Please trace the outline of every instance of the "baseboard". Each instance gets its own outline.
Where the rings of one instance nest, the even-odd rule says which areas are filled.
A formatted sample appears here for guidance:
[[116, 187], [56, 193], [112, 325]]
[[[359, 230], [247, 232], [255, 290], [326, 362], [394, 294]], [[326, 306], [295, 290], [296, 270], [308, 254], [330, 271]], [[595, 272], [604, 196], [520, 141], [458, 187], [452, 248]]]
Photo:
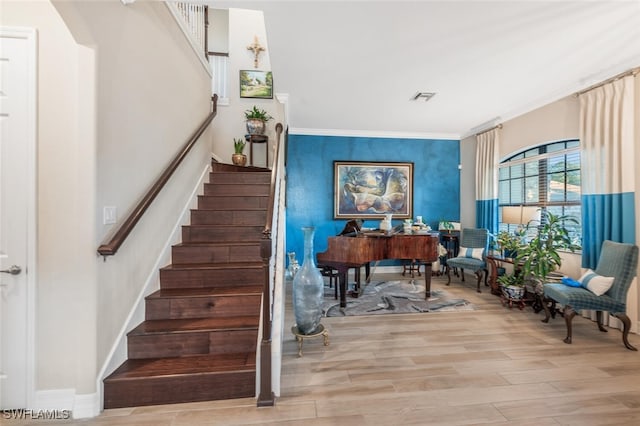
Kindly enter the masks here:
[[[118, 334], [112, 347], [96, 379], [96, 400], [98, 404], [98, 409], [93, 416], [97, 415], [103, 408], [103, 380], [127, 359], [127, 333], [144, 320], [144, 313], [145, 297], [159, 288], [159, 269], [171, 262], [171, 247], [180, 241], [181, 237], [182, 226], [190, 221], [190, 210], [197, 205], [197, 197], [208, 179], [211, 166], [208, 162], [202, 173], [181, 213], [172, 230], [162, 250], [150, 271], [148, 276], [123, 326]], [[81, 412], [87, 412], [84, 408]]]
[[101, 393], [97, 392], [92, 394], [76, 395], [75, 397], [75, 401], [72, 413], [74, 419], [89, 418], [99, 415], [101, 408]]
[[75, 389], [58, 389], [52, 390], [35, 391], [34, 404], [30, 410], [45, 418], [52, 419], [66, 420], [70, 418], [77, 419], [89, 418], [97, 416], [100, 412], [100, 401], [98, 393], [82, 395], [77, 395]]

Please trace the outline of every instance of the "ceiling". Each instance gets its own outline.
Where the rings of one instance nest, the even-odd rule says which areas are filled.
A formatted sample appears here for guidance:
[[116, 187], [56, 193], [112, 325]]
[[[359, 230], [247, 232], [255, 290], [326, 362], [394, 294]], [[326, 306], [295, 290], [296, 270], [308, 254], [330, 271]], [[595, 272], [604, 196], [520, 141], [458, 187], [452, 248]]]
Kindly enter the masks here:
[[[640, 0], [618, 1], [412, 1], [243, 1], [211, 2], [213, 7], [234, 7], [263, 10], [276, 93], [288, 93], [290, 109], [289, 126], [295, 128], [371, 133], [397, 133], [462, 138], [520, 115], [640, 65]], [[429, 101], [413, 99], [417, 92], [436, 92]]]

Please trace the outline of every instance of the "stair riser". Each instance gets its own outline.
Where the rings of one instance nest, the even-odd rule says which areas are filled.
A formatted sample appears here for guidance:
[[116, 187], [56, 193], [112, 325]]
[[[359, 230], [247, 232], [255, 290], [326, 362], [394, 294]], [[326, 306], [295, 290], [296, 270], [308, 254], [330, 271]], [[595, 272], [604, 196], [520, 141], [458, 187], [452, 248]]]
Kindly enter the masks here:
[[193, 210], [191, 213], [191, 225], [224, 225], [247, 226], [264, 226], [266, 219], [266, 210], [225, 211], [215, 210]]
[[227, 286], [259, 285], [264, 279], [264, 273], [262, 269], [258, 268], [228, 268], [224, 269], [198, 270], [160, 270], [160, 287], [164, 289], [177, 288], [205, 288]]
[[210, 210], [214, 209], [223, 210], [260, 209], [267, 209], [268, 197], [223, 196], [210, 196], [200, 195], [198, 198], [198, 209], [205, 209]]
[[120, 381], [104, 381], [104, 409], [190, 402], [224, 399], [244, 398], [255, 396], [255, 370], [253, 371], [238, 371], [223, 373], [200, 373], [189, 375], [177, 375], [169, 377], [154, 377], [124, 380]]
[[147, 320], [177, 319], [194, 318], [209, 318], [254, 315], [260, 308], [261, 295], [243, 295], [241, 296], [213, 296], [162, 298], [147, 298], [146, 303], [145, 316]]
[[260, 254], [260, 246], [257, 242], [256, 244], [251, 244], [231, 246], [176, 246], [172, 247], [172, 263], [177, 264], [219, 263], [228, 262], [259, 262], [262, 260]]
[[209, 182], [215, 184], [220, 183], [239, 184], [237, 183], [248, 184], [270, 184], [271, 176], [270, 172], [213, 172], [209, 174]]
[[196, 225], [190, 225], [182, 227], [182, 241], [186, 243], [191, 242], [230, 242], [253, 241], [261, 239], [263, 228], [262, 226], [249, 226], [239, 227]]
[[255, 329], [247, 330], [201, 332], [157, 333], [145, 335], [128, 335], [128, 359], [139, 359], [188, 356], [197, 355], [211, 355], [223, 353], [255, 352], [257, 343], [258, 331], [257, 323]]
[[226, 184], [214, 183], [216, 184], [204, 183], [204, 195], [207, 196], [269, 196], [270, 186], [269, 184], [239, 184], [241, 183]]

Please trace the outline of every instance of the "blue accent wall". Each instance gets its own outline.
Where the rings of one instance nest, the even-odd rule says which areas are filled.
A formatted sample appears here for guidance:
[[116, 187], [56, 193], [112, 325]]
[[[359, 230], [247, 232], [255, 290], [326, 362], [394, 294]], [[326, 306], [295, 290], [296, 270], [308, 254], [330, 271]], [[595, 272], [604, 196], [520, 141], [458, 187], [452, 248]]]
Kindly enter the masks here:
[[[347, 220], [333, 220], [334, 204], [334, 161], [363, 161], [412, 162], [414, 166], [414, 184], [413, 217], [423, 215], [423, 221], [435, 229], [441, 219], [460, 221], [460, 172], [458, 168], [460, 161], [460, 140], [413, 139], [336, 136], [316, 136], [288, 134], [287, 159], [286, 231], [287, 235], [286, 252], [295, 251], [298, 262], [302, 262], [304, 248], [302, 226], [315, 226], [314, 253], [326, 251], [328, 237], [334, 236], [342, 230]], [[365, 220], [364, 227], [378, 228], [380, 220]], [[393, 225], [401, 224], [402, 220], [393, 220]]]

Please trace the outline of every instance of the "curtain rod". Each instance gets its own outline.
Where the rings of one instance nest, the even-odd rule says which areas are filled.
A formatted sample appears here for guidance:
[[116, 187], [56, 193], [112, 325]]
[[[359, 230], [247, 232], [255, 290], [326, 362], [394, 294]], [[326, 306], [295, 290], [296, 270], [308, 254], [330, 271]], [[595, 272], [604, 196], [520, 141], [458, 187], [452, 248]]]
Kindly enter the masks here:
[[488, 129], [487, 129], [475, 134], [476, 137], [484, 133], [491, 131], [495, 129], [500, 129], [504, 126], [502, 124], [498, 124], [498, 125], [492, 127]]
[[615, 76], [601, 82], [593, 85], [585, 89], [575, 93], [574, 96], [579, 96], [587, 92], [619, 79], [623, 78], [629, 75], [635, 76], [636, 74], [640, 73], [640, 67], [636, 67], [621, 73]]

